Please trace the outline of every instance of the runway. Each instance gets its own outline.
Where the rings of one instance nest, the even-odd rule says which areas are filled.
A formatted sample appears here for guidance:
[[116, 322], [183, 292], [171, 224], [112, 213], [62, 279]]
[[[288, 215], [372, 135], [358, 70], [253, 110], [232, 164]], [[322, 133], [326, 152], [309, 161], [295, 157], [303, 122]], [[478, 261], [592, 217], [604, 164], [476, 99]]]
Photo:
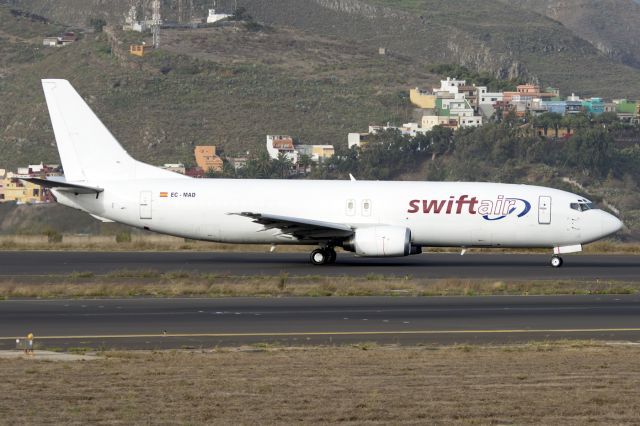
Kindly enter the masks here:
[[15, 338], [33, 331], [40, 346], [50, 348], [88, 347], [93, 348], [195, 348], [264, 343], [287, 345], [326, 344], [349, 344], [367, 342], [404, 344], [503, 343], [563, 339], [596, 339], [640, 342], [640, 295], [621, 296], [555, 296], [551, 297], [521, 296], [406, 298], [394, 297], [311, 298], [155, 299], [146, 298], [81, 300], [18, 300], [0, 301], [0, 349], [9, 349], [15, 345]]
[[550, 255], [508, 254], [483, 254], [469, 253], [464, 256], [448, 253], [430, 253], [400, 258], [359, 258], [349, 253], [339, 253], [337, 263], [333, 265], [315, 266], [309, 264], [307, 253], [217, 253], [195, 252], [78, 252], [36, 251], [14, 252], [0, 252], [0, 277], [69, 274], [73, 272], [89, 272], [99, 275], [125, 270], [178, 271], [223, 275], [275, 275], [286, 273], [292, 276], [324, 275], [329, 276], [364, 276], [371, 274], [390, 276], [408, 276], [416, 278], [460, 278], [528, 280], [638, 281], [640, 277], [640, 256], [622, 255], [566, 255], [564, 266], [560, 268], [549, 267]]

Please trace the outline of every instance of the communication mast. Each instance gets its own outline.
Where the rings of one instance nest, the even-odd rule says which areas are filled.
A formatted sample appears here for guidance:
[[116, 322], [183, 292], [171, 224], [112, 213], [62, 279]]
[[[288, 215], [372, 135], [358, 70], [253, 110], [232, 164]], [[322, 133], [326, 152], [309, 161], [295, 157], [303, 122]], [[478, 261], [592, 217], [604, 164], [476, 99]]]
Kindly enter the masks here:
[[158, 48], [160, 45], [160, 27], [161, 23], [160, 4], [160, 0], [153, 0], [153, 11], [151, 27], [152, 31], [153, 39], [153, 44], [154, 48]]

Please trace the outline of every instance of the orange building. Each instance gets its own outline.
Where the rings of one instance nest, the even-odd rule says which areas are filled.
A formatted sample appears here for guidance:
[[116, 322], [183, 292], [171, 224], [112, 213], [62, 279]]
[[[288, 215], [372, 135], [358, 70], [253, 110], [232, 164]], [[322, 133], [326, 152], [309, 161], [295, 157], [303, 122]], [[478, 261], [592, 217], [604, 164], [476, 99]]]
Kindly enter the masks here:
[[216, 153], [216, 146], [196, 146], [195, 151], [195, 157], [198, 167], [205, 171], [213, 170], [214, 171], [219, 172], [223, 170], [223, 161]]
[[153, 46], [149, 45], [141, 44], [140, 45], [132, 44], [130, 47], [129, 51], [131, 55], [133, 55], [143, 57], [149, 50], [153, 49]]
[[557, 96], [557, 93], [551, 93], [541, 92], [539, 86], [531, 84], [524, 84], [522, 85], [518, 85], [515, 92], [504, 91], [503, 96], [503, 100], [507, 102], [511, 101], [515, 97], [539, 98], [543, 99], [548, 100]]

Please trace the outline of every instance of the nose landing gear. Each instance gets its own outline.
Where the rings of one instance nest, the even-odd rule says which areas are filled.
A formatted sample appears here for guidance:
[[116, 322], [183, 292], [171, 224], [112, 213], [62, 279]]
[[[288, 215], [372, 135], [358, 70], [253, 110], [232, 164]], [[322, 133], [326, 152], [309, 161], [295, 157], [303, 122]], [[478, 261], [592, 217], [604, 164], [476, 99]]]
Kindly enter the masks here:
[[560, 256], [556, 255], [552, 256], [550, 263], [552, 267], [557, 268], [561, 267], [563, 264], [563, 260]]
[[324, 247], [313, 250], [310, 255], [310, 260], [313, 265], [320, 265], [331, 264], [335, 263], [337, 256], [334, 247]]

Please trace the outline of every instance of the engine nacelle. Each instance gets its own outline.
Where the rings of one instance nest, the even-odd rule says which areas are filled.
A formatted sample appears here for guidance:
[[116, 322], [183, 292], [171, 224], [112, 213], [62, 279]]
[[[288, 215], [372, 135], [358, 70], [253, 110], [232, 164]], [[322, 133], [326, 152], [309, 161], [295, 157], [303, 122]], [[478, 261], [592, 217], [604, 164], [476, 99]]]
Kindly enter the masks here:
[[358, 256], [375, 257], [382, 257], [405, 256], [410, 254], [414, 254], [411, 243], [411, 232], [408, 228], [396, 226], [373, 226], [369, 227], [356, 229], [354, 236], [343, 243], [343, 248], [349, 251], [354, 251]]

